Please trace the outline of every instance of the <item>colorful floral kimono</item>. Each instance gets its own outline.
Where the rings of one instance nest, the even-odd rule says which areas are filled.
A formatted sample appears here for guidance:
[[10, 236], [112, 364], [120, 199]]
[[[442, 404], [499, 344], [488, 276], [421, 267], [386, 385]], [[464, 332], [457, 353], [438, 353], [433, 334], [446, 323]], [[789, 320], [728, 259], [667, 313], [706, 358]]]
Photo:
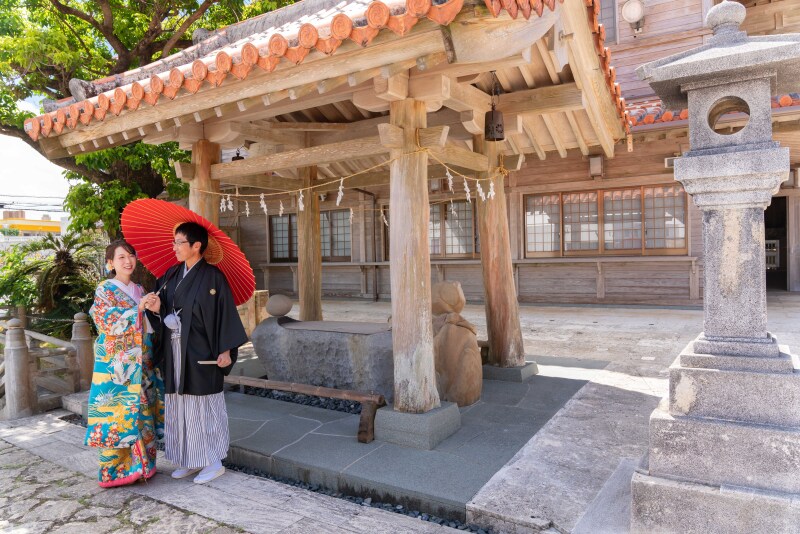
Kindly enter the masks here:
[[100, 449], [99, 486], [113, 487], [132, 483], [142, 478], [149, 479], [156, 471], [156, 440], [163, 438], [164, 406], [163, 402], [164, 386], [160, 371], [154, 367], [152, 359], [152, 334], [147, 331], [147, 322], [143, 314], [138, 311], [138, 303], [143, 293], [141, 286], [131, 283], [128, 287], [116, 280], [107, 280], [98, 286], [90, 313], [99, 331], [95, 346], [95, 363], [89, 399], [86, 444]]

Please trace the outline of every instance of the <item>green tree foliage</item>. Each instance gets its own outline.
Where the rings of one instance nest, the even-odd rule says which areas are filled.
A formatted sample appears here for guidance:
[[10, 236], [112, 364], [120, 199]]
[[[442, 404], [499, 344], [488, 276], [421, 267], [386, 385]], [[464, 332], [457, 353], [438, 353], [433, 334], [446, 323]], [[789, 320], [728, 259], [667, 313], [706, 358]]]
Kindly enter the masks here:
[[27, 272], [28, 263], [26, 259], [29, 255], [22, 245], [14, 245], [0, 252], [0, 304], [8, 306], [22, 306], [31, 309], [37, 301], [37, 292], [35, 278], [31, 273]]
[[19, 230], [15, 228], [0, 228], [0, 234], [4, 235], [5, 236], [19, 236], [20, 234]]
[[103, 258], [101, 245], [97, 239], [97, 233], [81, 233], [69, 232], [61, 236], [49, 235], [25, 245], [21, 250], [24, 255], [24, 265], [17, 270], [17, 276], [34, 277], [36, 297], [33, 307], [39, 314], [33, 326], [35, 330], [44, 332], [61, 337], [67, 337], [71, 328], [69, 320], [78, 312], [87, 311], [91, 305], [95, 289], [101, 278], [100, 267]]
[[[19, 138], [41, 153], [41, 148], [24, 133], [23, 122], [31, 114], [20, 111], [16, 103], [20, 98], [45, 97], [55, 100], [70, 96], [70, 79], [94, 80], [142, 66], [190, 46], [193, 31], [200, 28], [215, 29], [290, 4], [292, 0], [161, 0], [154, 2], [138, 0], [0, 0], [0, 134]], [[65, 205], [74, 220], [73, 230], [93, 228], [100, 221], [111, 237], [118, 223], [112, 225], [113, 209], [118, 214], [125, 201], [143, 196], [154, 197], [165, 191], [172, 197], [184, 197], [189, 189], [175, 177], [172, 162], [189, 160], [189, 155], [174, 144], [152, 146], [137, 143], [75, 157], [66, 157], [52, 161], [64, 168], [73, 188]]]

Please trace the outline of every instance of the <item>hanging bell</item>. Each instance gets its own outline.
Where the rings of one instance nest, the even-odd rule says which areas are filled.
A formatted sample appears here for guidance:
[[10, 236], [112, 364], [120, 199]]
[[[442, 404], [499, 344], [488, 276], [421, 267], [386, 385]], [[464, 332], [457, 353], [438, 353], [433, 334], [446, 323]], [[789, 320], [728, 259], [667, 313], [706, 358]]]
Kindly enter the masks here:
[[504, 124], [502, 112], [496, 110], [495, 104], [492, 104], [492, 109], [485, 114], [485, 131], [484, 133], [486, 141], [502, 141], [505, 139], [504, 134]]
[[237, 149], [236, 152], [235, 157], [234, 155], [231, 159], [231, 161], [238, 161], [246, 159], [244, 157], [240, 155], [240, 150], [242, 149]]

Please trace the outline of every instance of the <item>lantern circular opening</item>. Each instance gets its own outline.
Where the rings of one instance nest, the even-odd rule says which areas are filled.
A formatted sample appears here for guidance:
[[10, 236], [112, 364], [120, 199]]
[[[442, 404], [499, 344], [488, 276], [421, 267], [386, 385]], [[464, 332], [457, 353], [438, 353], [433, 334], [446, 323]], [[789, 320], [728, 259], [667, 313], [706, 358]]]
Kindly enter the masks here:
[[[723, 135], [731, 135], [743, 129], [748, 123], [750, 116], [750, 108], [746, 101], [736, 96], [728, 96], [718, 100], [710, 107], [708, 115], [708, 124], [711, 129], [717, 133]], [[716, 129], [720, 121], [742, 119], [737, 114], [744, 115], [744, 122], [740, 124], [737, 122], [736, 126], [719, 130]]]

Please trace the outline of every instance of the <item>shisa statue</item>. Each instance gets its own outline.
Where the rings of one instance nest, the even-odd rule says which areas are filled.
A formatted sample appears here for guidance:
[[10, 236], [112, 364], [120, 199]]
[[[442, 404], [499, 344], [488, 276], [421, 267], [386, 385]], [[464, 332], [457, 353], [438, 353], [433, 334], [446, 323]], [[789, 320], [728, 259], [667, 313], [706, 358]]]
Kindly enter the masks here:
[[459, 407], [473, 404], [480, 399], [482, 384], [482, 364], [480, 350], [477, 342], [476, 327], [460, 315], [466, 303], [465, 297], [459, 282], [447, 281], [435, 284], [432, 288], [432, 304], [435, 364], [438, 391], [442, 400], [456, 403]]

